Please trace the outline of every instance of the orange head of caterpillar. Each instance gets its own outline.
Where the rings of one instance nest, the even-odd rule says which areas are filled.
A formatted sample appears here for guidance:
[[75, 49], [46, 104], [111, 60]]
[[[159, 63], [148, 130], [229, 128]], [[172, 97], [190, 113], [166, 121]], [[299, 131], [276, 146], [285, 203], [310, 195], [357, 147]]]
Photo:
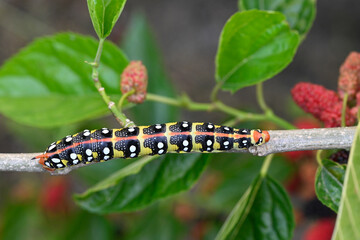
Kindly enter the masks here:
[[263, 131], [259, 129], [255, 130], [252, 130], [251, 132], [251, 136], [253, 140], [253, 144], [256, 145], [260, 145], [269, 141], [270, 140], [270, 136], [268, 132], [269, 131]]
[[45, 164], [45, 162], [49, 157], [49, 153], [46, 152], [42, 154], [34, 157], [33, 160], [38, 159], [39, 159], [39, 164], [41, 164], [44, 169], [49, 171], [53, 171], [56, 169], [52, 168], [50, 167], [52, 166]]

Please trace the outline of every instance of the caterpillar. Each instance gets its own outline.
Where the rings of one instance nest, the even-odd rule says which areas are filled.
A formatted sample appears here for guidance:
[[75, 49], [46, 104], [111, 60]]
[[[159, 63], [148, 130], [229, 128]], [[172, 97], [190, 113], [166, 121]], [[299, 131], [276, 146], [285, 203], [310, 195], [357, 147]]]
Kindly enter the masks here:
[[184, 153], [191, 152], [210, 152], [227, 151], [233, 148], [240, 148], [245, 149], [255, 145], [260, 145], [269, 141], [270, 136], [267, 131], [244, 129], [236, 129], [231, 127], [215, 125], [211, 123], [183, 121], [163, 124], [158, 124], [147, 126], [129, 127], [118, 129], [112, 129], [104, 128], [90, 131], [86, 130], [73, 135], [69, 135], [57, 141], [50, 144], [44, 153], [33, 158], [38, 159], [44, 169], [51, 171], [83, 163], [87, 164], [93, 162], [103, 162], [115, 158], [133, 158], [146, 155], [161, 155], [170, 152]]

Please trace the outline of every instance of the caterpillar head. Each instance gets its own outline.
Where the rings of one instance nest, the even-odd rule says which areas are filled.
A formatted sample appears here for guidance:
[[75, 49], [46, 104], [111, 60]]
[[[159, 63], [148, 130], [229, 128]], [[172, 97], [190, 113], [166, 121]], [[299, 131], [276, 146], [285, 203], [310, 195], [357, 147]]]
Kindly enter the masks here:
[[254, 142], [253, 144], [256, 145], [260, 145], [269, 141], [270, 140], [270, 136], [268, 132], [269, 131], [263, 131], [259, 129], [255, 130], [252, 130], [251, 132], [251, 136]]

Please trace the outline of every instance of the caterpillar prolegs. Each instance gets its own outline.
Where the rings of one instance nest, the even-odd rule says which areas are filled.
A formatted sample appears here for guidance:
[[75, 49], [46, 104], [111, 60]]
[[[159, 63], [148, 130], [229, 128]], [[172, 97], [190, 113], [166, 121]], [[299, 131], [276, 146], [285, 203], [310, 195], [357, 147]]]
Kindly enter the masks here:
[[47, 170], [51, 171], [83, 163], [97, 162], [101, 162], [116, 158], [133, 158], [146, 155], [161, 155], [170, 152], [184, 153], [191, 152], [210, 152], [227, 151], [233, 148], [249, 148], [250, 146], [259, 145], [269, 141], [270, 136], [267, 131], [244, 129], [237, 129], [225, 126], [221, 126], [210, 123], [181, 121], [172, 123], [158, 124], [148, 126], [130, 127], [118, 129], [112, 129], [104, 128], [97, 130], [85, 130], [73, 135], [69, 135], [58, 141], [51, 144], [42, 155], [37, 156], [33, 159], [39, 159], [39, 163]]

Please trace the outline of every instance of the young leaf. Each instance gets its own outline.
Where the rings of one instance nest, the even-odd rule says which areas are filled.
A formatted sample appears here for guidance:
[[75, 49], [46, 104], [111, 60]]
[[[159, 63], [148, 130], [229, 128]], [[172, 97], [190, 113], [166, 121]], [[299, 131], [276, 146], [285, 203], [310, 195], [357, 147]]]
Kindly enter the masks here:
[[[145, 166], [146, 162], [141, 163], [141, 166], [135, 168], [130, 165], [116, 173], [108, 179], [98, 184], [84, 193], [75, 196], [76, 202], [82, 207], [92, 212], [101, 213], [119, 212], [136, 210], [144, 207], [159, 199], [167, 197], [188, 189], [195, 183], [207, 164], [207, 156], [203, 154], [180, 155], [178, 154], [167, 154], [167, 155], [149, 163]], [[135, 174], [138, 171], [129, 171], [130, 168], [141, 171]]]
[[[95, 55], [98, 43], [92, 38], [71, 33], [67, 33], [38, 39], [8, 60], [0, 69], [0, 112], [15, 121], [28, 125], [38, 127], [56, 127], [107, 114], [108, 110], [97, 91], [91, 78], [91, 68], [85, 61], [92, 62]], [[109, 42], [105, 42], [100, 67], [100, 80], [109, 94], [118, 99], [121, 97], [119, 83], [120, 74], [129, 63], [119, 48]]]
[[360, 231], [359, 227], [360, 223], [360, 168], [360, 124], [359, 124], [356, 131], [354, 138], [346, 171], [345, 176], [339, 209], [335, 227], [332, 239], [334, 240], [349, 239], [360, 239]]
[[88, 7], [91, 19], [95, 30], [97, 34], [100, 39], [105, 39], [111, 32], [121, 13], [126, 2], [126, 0], [87, 0]]
[[307, 34], [314, 20], [316, 11], [315, 0], [280, 0], [276, 1], [270, 0], [239, 0], [239, 8], [242, 10], [249, 10], [253, 9], [264, 10], [271, 10], [280, 12], [284, 14], [286, 18], [290, 25], [291, 29], [298, 31], [302, 37]]
[[322, 165], [318, 169], [316, 174], [315, 187], [316, 193], [318, 198], [322, 203], [330, 208], [337, 213], [339, 206], [345, 173], [345, 167], [333, 161], [326, 159], [322, 159]]
[[268, 176], [263, 177], [259, 175], [245, 193], [234, 208], [218, 234], [215, 240], [232, 239], [270, 239], [274, 240], [291, 239], [294, 227], [294, 217], [292, 213], [292, 207], [289, 199], [283, 187], [274, 180]]
[[222, 89], [234, 92], [244, 87], [256, 84], [274, 76], [286, 67], [291, 61], [296, 51], [299, 44], [299, 36], [297, 32], [291, 31], [287, 23], [283, 14], [275, 12], [270, 12], [254, 10], [236, 13], [230, 18], [223, 28], [220, 39], [216, 59], [216, 81], [222, 83]]
[[[175, 92], [171, 83], [166, 74], [160, 51], [156, 43], [151, 29], [146, 20], [145, 16], [139, 13], [132, 16], [128, 29], [126, 32], [124, 40], [122, 44], [122, 48], [129, 58], [135, 60], [141, 60], [146, 67], [147, 67], [149, 80], [148, 93], [151, 93], [169, 97], [175, 97]], [[134, 113], [136, 123], [140, 125], [145, 124], [152, 124], [166, 122], [177, 121], [178, 109], [172, 106], [156, 102], [145, 101], [145, 103], [138, 105], [131, 109], [131, 112]]]

